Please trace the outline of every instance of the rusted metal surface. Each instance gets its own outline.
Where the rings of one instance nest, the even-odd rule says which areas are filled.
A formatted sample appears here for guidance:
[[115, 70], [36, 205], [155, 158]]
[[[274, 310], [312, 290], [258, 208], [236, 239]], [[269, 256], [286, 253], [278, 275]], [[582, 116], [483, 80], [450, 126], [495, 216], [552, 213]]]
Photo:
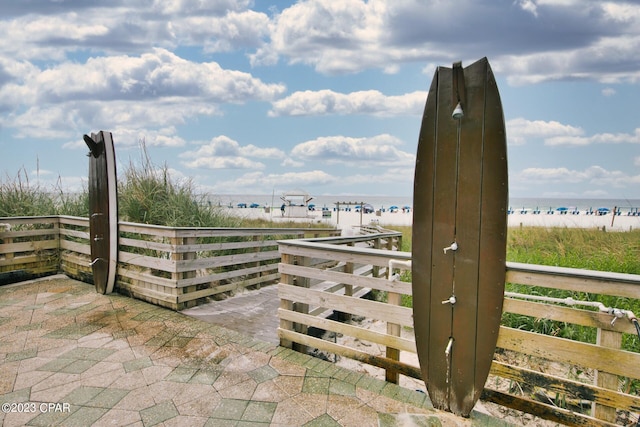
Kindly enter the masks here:
[[96, 291], [102, 294], [111, 293], [114, 287], [117, 258], [117, 207], [115, 157], [111, 133], [101, 131], [96, 134], [84, 135], [83, 139], [89, 148], [89, 181], [88, 185], [89, 197], [91, 266]]
[[[434, 406], [464, 416], [468, 416], [479, 397], [489, 372], [499, 329], [504, 291], [508, 188], [505, 127], [501, 104], [495, 80], [487, 60], [483, 58], [465, 69], [458, 62], [451, 68], [439, 67], [434, 76], [424, 112], [417, 154], [414, 187], [413, 252], [412, 258], [413, 302], [416, 341], [422, 373]], [[451, 117], [459, 102], [465, 115], [458, 119]]]

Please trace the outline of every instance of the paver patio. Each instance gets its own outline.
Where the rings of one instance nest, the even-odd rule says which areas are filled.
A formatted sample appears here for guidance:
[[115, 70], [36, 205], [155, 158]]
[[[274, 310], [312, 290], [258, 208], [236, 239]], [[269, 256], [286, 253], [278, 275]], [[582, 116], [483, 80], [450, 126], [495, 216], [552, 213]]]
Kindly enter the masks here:
[[93, 286], [60, 275], [0, 288], [0, 422], [4, 426], [115, 426], [373, 426], [456, 426], [507, 425], [500, 421], [475, 412], [469, 420], [434, 410], [424, 393], [403, 388], [261, 340], [166, 309], [117, 294], [103, 295], [96, 293]]

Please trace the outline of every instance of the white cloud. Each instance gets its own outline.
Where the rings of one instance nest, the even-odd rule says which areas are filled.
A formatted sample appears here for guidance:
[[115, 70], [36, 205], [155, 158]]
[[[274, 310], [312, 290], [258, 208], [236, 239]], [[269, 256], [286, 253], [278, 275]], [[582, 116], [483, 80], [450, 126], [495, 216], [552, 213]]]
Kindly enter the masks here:
[[553, 146], [562, 145], [580, 145], [584, 146], [597, 143], [610, 144], [619, 144], [623, 143], [636, 144], [640, 144], [640, 128], [637, 128], [633, 134], [623, 133], [604, 133], [596, 134], [587, 137], [583, 136], [558, 136], [549, 138], [545, 140], [545, 145]]
[[516, 175], [518, 180], [527, 181], [534, 181], [539, 184], [559, 182], [575, 184], [588, 183], [600, 187], [615, 187], [620, 188], [628, 186], [631, 183], [640, 183], [640, 175], [631, 176], [621, 171], [610, 171], [596, 165], [580, 170], [572, 170], [564, 167], [552, 168], [526, 168]]
[[[265, 83], [248, 73], [225, 69], [215, 62], [196, 63], [181, 58], [167, 50], [158, 48], [137, 57], [121, 56], [89, 58], [85, 63], [64, 62], [41, 72], [17, 62], [5, 61], [1, 64], [5, 70], [10, 70], [12, 82], [0, 88], [0, 108], [10, 109], [11, 114], [0, 116], [0, 126], [18, 129], [15, 137], [66, 138], [92, 128], [112, 129], [116, 127], [133, 128], [142, 124], [153, 134], [153, 128], [183, 124], [194, 117], [221, 114], [218, 105], [228, 103], [240, 104], [252, 100], [270, 101], [285, 91], [284, 85]], [[26, 72], [17, 83], [20, 71]]]
[[272, 102], [273, 107], [268, 116], [300, 116], [336, 114], [340, 115], [365, 114], [376, 116], [417, 115], [421, 114], [427, 97], [427, 91], [417, 91], [398, 96], [387, 96], [376, 90], [360, 91], [346, 94], [335, 92], [331, 90], [322, 90], [318, 91], [302, 91], [296, 92], [285, 98]]
[[329, 164], [346, 164], [356, 167], [370, 167], [374, 165], [383, 166], [414, 165], [415, 155], [401, 151], [397, 147], [402, 142], [391, 135], [384, 134], [368, 138], [356, 138], [341, 136], [322, 137], [296, 145], [292, 150], [292, 156], [310, 162], [325, 162]]
[[32, 81], [25, 81], [25, 85], [33, 91], [33, 102], [58, 102], [71, 99], [134, 100], [140, 102], [147, 99], [176, 98], [191, 98], [221, 103], [226, 102], [236, 103], [250, 99], [269, 100], [283, 93], [285, 89], [281, 84], [266, 84], [244, 72], [224, 69], [216, 62], [200, 63], [190, 62], [164, 49], [157, 48], [138, 57], [124, 56], [98, 57], [89, 59], [85, 64], [66, 62], [54, 68], [44, 70]]
[[529, 120], [522, 118], [515, 118], [506, 122], [507, 136], [510, 144], [515, 145], [520, 145], [525, 144], [528, 138], [542, 138], [547, 139], [556, 137], [573, 138], [577, 138], [584, 134], [584, 131], [580, 128], [569, 125], [565, 125], [556, 121]]
[[267, 174], [260, 171], [250, 172], [236, 179], [218, 182], [211, 190], [225, 193], [235, 193], [270, 194], [274, 188], [321, 187], [339, 182], [339, 178], [320, 170], [312, 170], [303, 172], [290, 172], [279, 174]]
[[602, 93], [603, 96], [608, 97], [615, 95], [617, 92], [614, 88], [608, 87], [606, 88], [604, 88], [601, 93]]
[[197, 158], [190, 161], [182, 162], [182, 164], [188, 168], [220, 169], [264, 169], [265, 165], [260, 162], [256, 162], [246, 158], [234, 156], [229, 156], [225, 157], [209, 157]]
[[249, 158], [268, 159], [284, 159], [286, 156], [284, 152], [276, 148], [263, 148], [250, 144], [246, 146], [242, 146], [236, 141], [224, 135], [211, 138], [210, 142], [203, 144], [196, 150], [192, 150], [183, 152], [180, 157], [187, 160], [182, 163], [187, 167], [192, 168], [221, 169], [265, 169], [264, 163], [252, 160]]

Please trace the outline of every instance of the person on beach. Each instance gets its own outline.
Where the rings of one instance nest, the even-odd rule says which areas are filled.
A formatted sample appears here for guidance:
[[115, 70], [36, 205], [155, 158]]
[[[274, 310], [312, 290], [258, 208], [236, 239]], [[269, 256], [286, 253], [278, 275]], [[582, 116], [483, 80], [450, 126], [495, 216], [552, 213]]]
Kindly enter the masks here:
[[285, 205], [284, 202], [281, 206], [281, 216], [283, 216], [284, 218], [285, 210]]

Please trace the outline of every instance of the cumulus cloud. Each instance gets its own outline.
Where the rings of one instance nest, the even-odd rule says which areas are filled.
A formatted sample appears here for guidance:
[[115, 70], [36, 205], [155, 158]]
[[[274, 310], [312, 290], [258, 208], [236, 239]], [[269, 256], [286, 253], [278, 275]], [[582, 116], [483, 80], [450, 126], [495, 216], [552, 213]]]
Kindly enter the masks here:
[[235, 179], [222, 181], [216, 183], [212, 190], [227, 193], [255, 193], [270, 194], [275, 187], [282, 188], [317, 187], [334, 184], [340, 180], [339, 178], [320, 170], [312, 170], [301, 172], [288, 172], [280, 174], [274, 173], [265, 173], [261, 171], [256, 171], [247, 173]]
[[284, 92], [284, 86], [279, 84], [266, 84], [244, 72], [224, 69], [216, 62], [200, 63], [190, 62], [164, 49], [157, 48], [137, 57], [125, 56], [97, 57], [88, 59], [84, 64], [65, 62], [54, 68], [44, 70], [25, 84], [32, 91], [33, 101], [41, 103], [56, 102], [75, 99], [132, 100], [139, 102], [149, 99], [167, 98], [171, 97], [200, 99], [212, 102], [240, 102], [250, 99], [268, 100]]
[[619, 144], [623, 143], [636, 144], [640, 144], [640, 128], [636, 128], [633, 134], [623, 133], [601, 133], [590, 136], [557, 136], [546, 139], [545, 144], [550, 146], [565, 145], [571, 145], [584, 146], [597, 143], [604, 144]]
[[303, 116], [336, 114], [341, 115], [364, 114], [376, 116], [417, 115], [422, 114], [427, 95], [427, 91], [417, 91], [398, 96], [387, 96], [376, 90], [360, 91], [346, 94], [335, 92], [331, 90], [322, 90], [318, 91], [298, 91], [285, 98], [272, 102], [272, 108], [269, 112], [269, 116]]
[[284, 159], [286, 156], [284, 152], [276, 148], [263, 148], [250, 144], [246, 146], [242, 146], [236, 141], [226, 136], [222, 135], [211, 139], [211, 141], [202, 145], [196, 150], [191, 150], [183, 152], [180, 157], [186, 159], [183, 163], [187, 168], [226, 169], [265, 169], [264, 163], [252, 160], [249, 158], [270, 159]]
[[[90, 57], [85, 63], [64, 62], [54, 67], [40, 71], [18, 62], [6, 61], [0, 63], [11, 77], [11, 82], [0, 88], [0, 108], [14, 113], [0, 117], [0, 125], [18, 129], [15, 137], [38, 137], [61, 138], [96, 127], [105, 128], [123, 127], [130, 128], [144, 124], [152, 133], [154, 127], [164, 127], [183, 124], [192, 117], [220, 114], [219, 105], [227, 103], [239, 104], [252, 100], [271, 100], [283, 93], [286, 88], [281, 84], [265, 83], [248, 73], [225, 69], [215, 62], [196, 63], [184, 59], [164, 49], [159, 48], [139, 56]], [[26, 72], [20, 77], [19, 71]]]
[[400, 150], [396, 146], [401, 145], [401, 141], [390, 135], [384, 134], [368, 138], [357, 138], [341, 136], [322, 137], [296, 145], [291, 152], [292, 156], [308, 162], [326, 162], [330, 164], [346, 164], [356, 167], [369, 167], [373, 165], [397, 166], [402, 165], [413, 165], [416, 156]]
[[607, 170], [600, 166], [594, 165], [582, 170], [572, 170], [564, 167], [552, 168], [527, 168], [521, 171], [518, 175], [518, 179], [523, 181], [532, 180], [538, 183], [548, 183], [561, 181], [567, 183], [577, 184], [586, 182], [601, 187], [623, 187], [628, 186], [630, 182], [635, 182], [640, 183], [640, 175], [632, 176], [621, 171], [613, 171]]
[[[461, 59], [467, 62], [477, 59], [477, 51], [490, 57], [497, 70], [510, 76], [510, 83], [519, 84], [567, 78], [592, 78], [604, 81], [636, 81], [639, 76], [634, 59], [640, 37], [640, 6], [632, 3], [618, 4], [594, 0], [560, 1], [519, 0], [508, 6], [489, 0], [464, 0], [456, 2], [405, 0], [391, 2], [380, 0], [350, 0], [338, 2], [330, 0], [310, 0], [294, 4], [275, 17], [270, 41], [251, 55], [253, 65], [274, 64], [280, 57], [291, 63], [304, 63], [325, 74], [355, 73], [370, 68], [378, 68], [387, 72], [395, 72], [400, 64], [409, 62], [448, 63]], [[603, 64], [617, 64], [614, 72]]]
[[563, 137], [576, 138], [583, 135], [584, 131], [580, 128], [554, 121], [529, 120], [522, 118], [517, 118], [507, 121], [506, 126], [509, 143], [513, 145], [520, 145], [525, 144], [528, 138], [542, 138], [546, 140], [557, 137]]

